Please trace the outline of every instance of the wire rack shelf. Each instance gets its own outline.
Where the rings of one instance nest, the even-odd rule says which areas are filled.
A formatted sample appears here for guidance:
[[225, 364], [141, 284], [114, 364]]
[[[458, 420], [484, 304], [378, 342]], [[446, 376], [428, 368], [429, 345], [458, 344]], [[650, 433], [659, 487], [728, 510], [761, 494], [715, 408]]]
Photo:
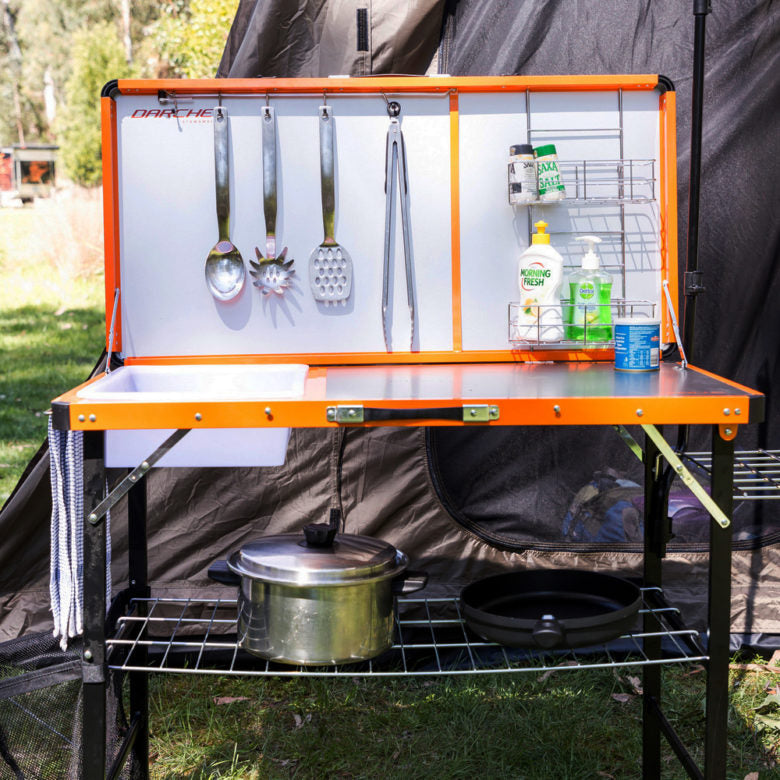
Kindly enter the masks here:
[[[757, 449], [753, 450], [734, 451], [734, 500], [780, 500], [780, 450]], [[684, 457], [710, 474], [712, 465], [712, 452], [689, 452]]]
[[[516, 650], [483, 640], [468, 629], [462, 616], [457, 598], [399, 599], [396, 621], [396, 640], [391, 649], [378, 658], [358, 663], [335, 666], [294, 666], [264, 661], [240, 649], [236, 642], [236, 599], [174, 599], [154, 598], [132, 600], [129, 614], [119, 619], [117, 634], [107, 641], [109, 668], [117, 670], [215, 675], [301, 677], [380, 677], [561, 671], [567, 669], [591, 669], [704, 661], [709, 657], [702, 651], [698, 631], [677, 627], [679, 612], [673, 607], [648, 604], [647, 593], [659, 589], [644, 589], [641, 615], [650, 615], [653, 630], [626, 634], [610, 645], [546, 652]], [[649, 658], [644, 648], [644, 639], [661, 637], [665, 650], [662, 658]]]
[[[608, 349], [614, 346], [612, 321], [620, 317], [637, 317], [651, 318], [655, 316], [656, 303], [650, 300], [617, 298], [608, 303], [573, 304], [570, 299], [562, 298], [559, 304], [542, 304], [513, 301], [508, 304], [508, 340], [515, 348], [555, 350], [587, 347]], [[577, 339], [568, 336], [573, 328], [581, 331]], [[604, 335], [610, 336], [604, 341]], [[603, 311], [609, 309], [608, 314]]]
[[539, 200], [524, 204], [532, 207], [543, 207], [563, 203], [569, 205], [587, 204], [596, 205], [647, 204], [655, 202], [655, 161], [651, 159], [616, 159], [612, 160], [562, 160], [558, 162], [561, 179], [566, 191], [559, 201], [547, 201]]

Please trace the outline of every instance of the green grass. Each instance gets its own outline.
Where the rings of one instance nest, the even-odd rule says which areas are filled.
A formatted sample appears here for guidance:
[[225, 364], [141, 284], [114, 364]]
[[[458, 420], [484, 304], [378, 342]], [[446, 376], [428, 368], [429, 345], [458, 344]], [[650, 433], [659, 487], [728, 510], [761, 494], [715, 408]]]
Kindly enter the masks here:
[[[52, 398], [86, 379], [100, 354], [103, 342], [102, 274], [68, 276], [63, 268], [56, 268], [41, 254], [21, 254], [28, 235], [37, 235], [39, 242], [48, 222], [34, 209], [0, 209], [0, 506], [8, 498], [29, 460], [46, 438], [47, 418], [45, 414]], [[57, 241], [53, 235], [48, 243]]]
[[[153, 675], [151, 679], [151, 773], [155, 779], [260, 778], [501, 778], [559, 780], [611, 778], [626, 780], [640, 777], [641, 743], [641, 699], [635, 692], [639, 671], [564, 671], [546, 676], [534, 671], [516, 675], [332, 680]], [[44, 232], [50, 223], [34, 210], [0, 210], [0, 503], [8, 496], [30, 457], [44, 439], [50, 399], [86, 379], [103, 344], [102, 276], [97, 270], [85, 275], [77, 253], [69, 266], [53, 262], [51, 253], [23, 253], [29, 235]], [[763, 671], [733, 671], [728, 753], [730, 779], [742, 780], [756, 771], [760, 780], [780, 777], [774, 764], [780, 742], [779, 675]], [[684, 665], [665, 668], [664, 708], [698, 762], [702, 764], [705, 674], [697, 666]], [[671, 751], [664, 745], [664, 780], [676, 780], [684, 775]], [[39, 246], [57, 246], [58, 238], [47, 236]], [[234, 700], [216, 704], [215, 696]]]
[[[152, 777], [160, 780], [178, 778], [399, 778], [523, 778], [529, 780], [612, 778], [622, 780], [641, 777], [641, 699], [634, 688], [636, 670], [568, 671], [546, 676], [537, 673], [454, 677], [324, 680], [320, 679], [222, 678], [156, 675], [152, 682]], [[762, 780], [779, 776], [770, 758], [777, 746], [777, 731], [755, 732], [755, 708], [766, 697], [765, 686], [780, 684], [779, 674], [734, 673], [735, 691], [729, 729], [729, 777], [741, 780], [754, 771]], [[704, 674], [689, 666], [674, 667], [664, 670], [665, 709], [698, 762], [703, 763]], [[684, 775], [670, 749], [663, 743], [663, 780], [676, 780]]]
[[57, 316], [50, 306], [27, 306], [0, 312], [0, 425], [0, 505], [7, 499], [27, 463], [46, 437], [47, 419], [45, 414], [53, 397], [85, 380], [99, 356], [103, 329], [102, 313], [96, 308], [68, 310]]

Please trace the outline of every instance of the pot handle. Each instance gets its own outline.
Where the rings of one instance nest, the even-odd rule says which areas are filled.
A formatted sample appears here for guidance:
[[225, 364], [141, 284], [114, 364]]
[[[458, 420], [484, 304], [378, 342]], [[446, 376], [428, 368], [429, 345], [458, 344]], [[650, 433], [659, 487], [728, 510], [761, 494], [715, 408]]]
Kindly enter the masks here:
[[538, 646], [544, 649], [550, 649], [557, 646], [563, 642], [565, 633], [563, 628], [553, 615], [543, 615], [541, 619], [536, 622], [532, 631], [532, 637]]
[[428, 572], [412, 570], [406, 570], [402, 575], [392, 580], [392, 593], [395, 595], [403, 595], [412, 593], [422, 589], [427, 585], [428, 577]]
[[208, 568], [208, 577], [216, 582], [227, 585], [236, 586], [240, 586], [241, 576], [229, 569], [226, 560], [217, 560]]

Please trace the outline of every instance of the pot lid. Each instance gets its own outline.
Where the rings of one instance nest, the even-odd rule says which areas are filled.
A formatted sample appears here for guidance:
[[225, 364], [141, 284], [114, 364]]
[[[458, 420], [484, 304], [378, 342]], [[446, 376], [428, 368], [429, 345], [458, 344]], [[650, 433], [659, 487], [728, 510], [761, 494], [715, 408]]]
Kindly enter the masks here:
[[295, 585], [350, 584], [364, 580], [383, 579], [397, 574], [405, 567], [406, 557], [391, 545], [381, 540], [361, 535], [337, 534], [330, 544], [323, 546], [308, 544], [302, 534], [283, 534], [261, 538], [246, 545], [229, 557], [228, 564], [233, 571], [243, 576], [270, 582]]

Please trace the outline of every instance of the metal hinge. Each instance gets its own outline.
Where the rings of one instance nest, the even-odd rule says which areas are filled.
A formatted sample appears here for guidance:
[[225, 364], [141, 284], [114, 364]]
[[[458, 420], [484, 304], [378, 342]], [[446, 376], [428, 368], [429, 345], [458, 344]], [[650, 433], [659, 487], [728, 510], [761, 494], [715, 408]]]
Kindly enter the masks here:
[[364, 409], [362, 405], [339, 405], [339, 406], [327, 408], [327, 419], [330, 422], [345, 423], [362, 423], [364, 420]]
[[482, 405], [463, 405], [463, 421], [476, 423], [487, 422], [499, 419], [499, 407], [494, 405], [480, 404]]

